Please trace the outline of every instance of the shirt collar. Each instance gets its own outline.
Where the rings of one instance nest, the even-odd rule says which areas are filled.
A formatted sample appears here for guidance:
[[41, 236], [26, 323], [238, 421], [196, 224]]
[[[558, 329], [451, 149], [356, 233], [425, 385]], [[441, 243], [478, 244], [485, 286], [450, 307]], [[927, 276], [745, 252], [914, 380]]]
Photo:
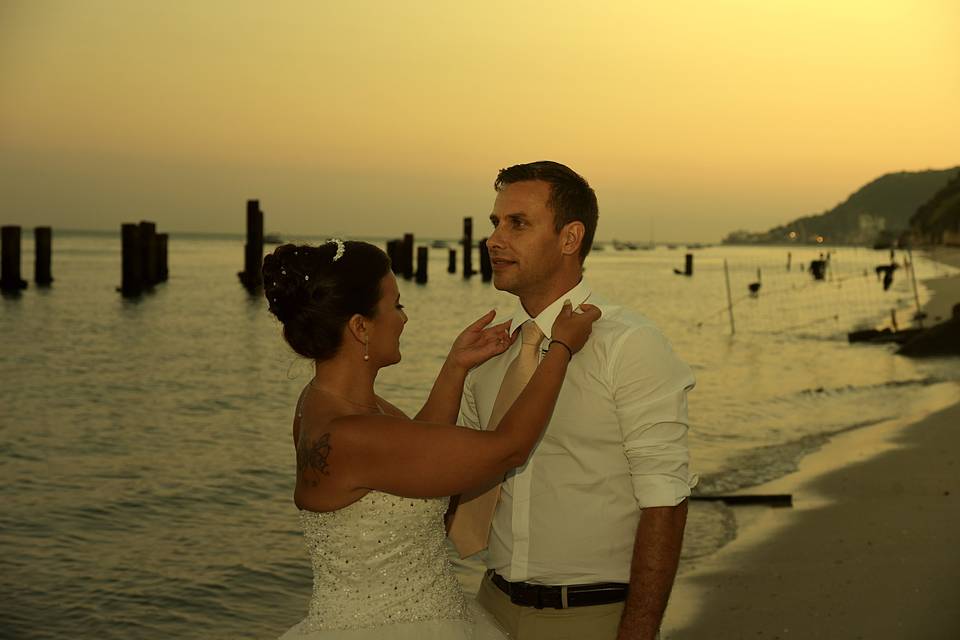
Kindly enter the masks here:
[[552, 327], [562, 308], [565, 301], [569, 299], [574, 309], [589, 299], [593, 290], [583, 277], [578, 284], [560, 296], [535, 317], [530, 316], [519, 302], [511, 320], [510, 330], [511, 334], [525, 322], [532, 319], [537, 325], [545, 337], [551, 337]]

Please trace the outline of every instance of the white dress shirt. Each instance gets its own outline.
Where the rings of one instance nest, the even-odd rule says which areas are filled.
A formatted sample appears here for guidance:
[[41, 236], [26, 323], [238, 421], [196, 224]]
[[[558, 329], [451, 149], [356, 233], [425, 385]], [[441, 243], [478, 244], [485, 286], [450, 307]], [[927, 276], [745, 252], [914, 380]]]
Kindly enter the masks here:
[[[691, 369], [673, 353], [667, 340], [648, 319], [627, 309], [598, 300], [584, 280], [532, 319], [545, 335], [542, 348], [547, 349], [553, 323], [567, 298], [575, 307], [586, 300], [603, 311], [586, 344], [571, 360], [550, 422], [526, 464], [510, 472], [502, 486], [490, 536], [486, 565], [508, 580], [554, 585], [628, 581], [636, 530], [642, 508], [677, 505], [689, 495], [698, 478], [688, 472], [687, 423], [687, 393], [695, 384]], [[519, 340], [506, 352], [469, 372], [461, 404], [460, 425], [486, 429], [505, 371], [521, 347]], [[531, 318], [519, 304], [512, 318], [511, 333]]]

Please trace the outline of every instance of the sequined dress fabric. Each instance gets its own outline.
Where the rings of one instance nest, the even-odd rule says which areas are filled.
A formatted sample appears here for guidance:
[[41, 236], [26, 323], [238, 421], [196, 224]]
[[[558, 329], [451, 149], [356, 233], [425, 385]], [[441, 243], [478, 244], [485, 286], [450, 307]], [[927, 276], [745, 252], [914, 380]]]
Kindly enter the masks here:
[[408, 498], [372, 491], [358, 501], [339, 510], [324, 513], [301, 511], [300, 518], [313, 569], [313, 593], [306, 618], [285, 633], [281, 639], [362, 640], [377, 638], [443, 640], [449, 639], [502, 640], [506, 637], [497, 627], [496, 623], [470, 599], [465, 598], [447, 557], [443, 519], [448, 503], [446, 498], [422, 499]]

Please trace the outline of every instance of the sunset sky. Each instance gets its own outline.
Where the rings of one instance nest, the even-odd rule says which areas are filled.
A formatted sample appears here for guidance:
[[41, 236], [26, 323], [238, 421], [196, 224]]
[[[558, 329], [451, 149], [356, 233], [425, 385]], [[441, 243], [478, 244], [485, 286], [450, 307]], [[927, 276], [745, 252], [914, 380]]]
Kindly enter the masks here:
[[284, 233], [392, 236], [409, 230], [422, 236], [455, 237], [466, 214], [485, 231], [497, 169], [519, 162], [550, 158], [571, 165], [597, 189], [601, 213], [598, 238], [715, 241], [734, 228], [761, 229], [832, 207], [861, 185], [884, 173], [960, 165], [960, 3], [956, 0], [788, 0], [653, 2], [294, 2], [86, 0], [0, 0], [0, 187], [3, 224], [112, 229], [125, 220], [153, 219], [166, 231], [243, 231], [245, 199], [260, 198], [268, 230]]

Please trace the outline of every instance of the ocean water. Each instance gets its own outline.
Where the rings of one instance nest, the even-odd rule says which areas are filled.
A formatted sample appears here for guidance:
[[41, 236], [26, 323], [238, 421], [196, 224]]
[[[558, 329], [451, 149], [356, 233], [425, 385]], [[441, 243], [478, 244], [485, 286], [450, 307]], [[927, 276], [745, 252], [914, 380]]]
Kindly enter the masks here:
[[[0, 636], [7, 638], [276, 638], [304, 614], [312, 583], [291, 496], [294, 461], [290, 427], [296, 399], [312, 368], [289, 352], [261, 297], [251, 297], [236, 280], [242, 260], [242, 237], [174, 235], [170, 240], [170, 281], [135, 301], [120, 298], [120, 242], [117, 234], [54, 234], [54, 287], [0, 298], [0, 495]], [[695, 251], [695, 276], [680, 277], [685, 249], [594, 253], [585, 273], [596, 291], [654, 319], [694, 371], [699, 384], [690, 397], [691, 451], [703, 494], [736, 490], [783, 475], [832, 434], [919, 410], [931, 389], [956, 393], [960, 367], [956, 360], [912, 361], [893, 355], [889, 346], [847, 345], [847, 330], [889, 322], [892, 308], [901, 325], [908, 325], [917, 301], [925, 301], [921, 279], [954, 271], [915, 255], [916, 294], [907, 269], [898, 269], [891, 291], [883, 291], [872, 268], [889, 260], [885, 252], [832, 248], [830, 278], [816, 283], [798, 266], [818, 256], [816, 248], [714, 247]], [[456, 332], [492, 306], [506, 315], [514, 302], [485, 283], [446, 274], [446, 250], [431, 250], [429, 285], [400, 282], [410, 319], [401, 341], [404, 362], [381, 373], [378, 391], [409, 413], [418, 410]], [[731, 516], [722, 505], [694, 503], [685, 543], [685, 563], [716, 549], [733, 535]], [[727, 261], [736, 331], [732, 336], [723, 268]], [[32, 241], [24, 235], [24, 272], [32, 267]], [[759, 280], [762, 285], [758, 297], [748, 296], [747, 284]]]

